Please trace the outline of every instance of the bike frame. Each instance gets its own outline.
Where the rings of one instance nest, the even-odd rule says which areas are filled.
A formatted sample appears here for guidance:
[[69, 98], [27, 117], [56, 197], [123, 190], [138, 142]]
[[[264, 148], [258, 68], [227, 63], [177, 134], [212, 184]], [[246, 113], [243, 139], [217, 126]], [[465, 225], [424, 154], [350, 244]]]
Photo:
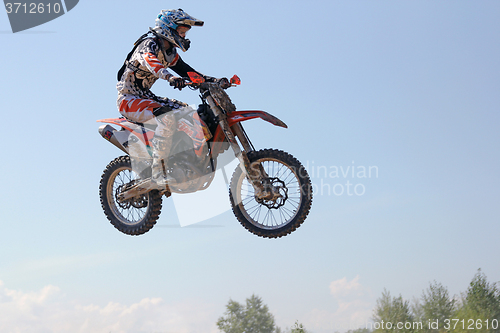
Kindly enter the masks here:
[[[239, 123], [252, 119], [259, 118], [276, 126], [287, 128], [286, 124], [276, 117], [264, 111], [256, 110], [245, 110], [243, 111], [235, 111], [227, 115], [227, 122], [232, 131], [234, 136], [238, 137], [243, 147], [246, 152], [252, 151], [251, 144], [239, 125]], [[129, 121], [125, 118], [121, 117], [119, 118], [109, 118], [97, 120], [97, 122], [110, 124], [118, 126], [129, 133], [133, 134], [143, 142], [149, 150], [151, 147], [151, 140], [154, 136], [154, 131], [145, 128]], [[128, 154], [126, 148], [115, 137], [113, 141], [113, 138], [116, 134], [116, 128], [103, 126], [99, 130], [100, 134], [118, 148]], [[226, 141], [226, 137], [219, 123], [219, 125], [213, 135], [213, 143]], [[214, 152], [220, 153], [220, 145]], [[141, 133], [136, 129], [141, 128]]]

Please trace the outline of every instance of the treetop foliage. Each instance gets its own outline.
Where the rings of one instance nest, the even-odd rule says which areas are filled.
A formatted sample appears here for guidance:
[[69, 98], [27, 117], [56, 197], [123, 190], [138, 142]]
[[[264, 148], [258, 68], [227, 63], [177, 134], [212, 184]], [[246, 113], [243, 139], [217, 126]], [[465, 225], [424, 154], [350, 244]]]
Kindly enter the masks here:
[[[420, 299], [415, 301], [412, 307], [408, 301], [404, 300], [401, 295], [392, 298], [390, 294], [385, 288], [381, 297], [377, 300], [377, 304], [374, 310], [374, 333], [399, 332], [411, 333], [415, 332], [432, 333], [458, 332], [477, 333], [500, 333], [500, 290], [496, 283], [489, 283], [484, 273], [479, 269], [470, 283], [466, 292], [459, 298], [452, 297], [443, 285], [434, 281], [423, 292]], [[397, 323], [403, 323], [399, 328]]]

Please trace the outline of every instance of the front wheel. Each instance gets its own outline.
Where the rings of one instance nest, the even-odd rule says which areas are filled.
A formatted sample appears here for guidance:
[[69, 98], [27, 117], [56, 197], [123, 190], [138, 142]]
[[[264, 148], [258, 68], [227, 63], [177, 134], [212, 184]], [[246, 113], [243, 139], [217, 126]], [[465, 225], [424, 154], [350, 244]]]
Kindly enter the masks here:
[[110, 162], [102, 174], [99, 188], [101, 204], [105, 214], [110, 222], [120, 231], [128, 235], [138, 235], [143, 234], [150, 230], [155, 224], [160, 214], [162, 203], [162, 197], [158, 190], [153, 190], [133, 198], [126, 200], [119, 200], [118, 195], [123, 189], [137, 181], [138, 177], [132, 170], [130, 156], [121, 156]]
[[256, 235], [267, 238], [278, 238], [289, 234], [298, 228], [305, 220], [309, 212], [312, 202], [312, 186], [308, 173], [298, 160], [288, 153], [272, 149], [249, 152], [248, 157], [253, 169], [260, 162], [262, 172], [262, 182], [265, 188], [272, 194], [267, 198], [263, 198], [256, 195], [255, 190], [242, 171], [240, 167], [236, 169], [231, 180], [230, 189], [230, 199], [234, 214], [245, 228]]

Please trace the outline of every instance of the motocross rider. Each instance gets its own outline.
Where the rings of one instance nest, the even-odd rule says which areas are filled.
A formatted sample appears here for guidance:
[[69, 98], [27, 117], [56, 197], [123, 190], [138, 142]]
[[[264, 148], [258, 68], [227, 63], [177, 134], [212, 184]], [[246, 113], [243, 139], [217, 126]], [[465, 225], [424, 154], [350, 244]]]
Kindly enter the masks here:
[[[196, 72], [209, 82], [217, 82], [224, 88], [231, 86], [227, 78], [216, 79], [199, 73], [181, 59], [177, 51], [177, 47], [185, 52], [189, 49], [190, 41], [184, 37], [192, 26], [203, 26], [204, 22], [189, 15], [181, 9], [162, 10], [155, 20], [155, 28], [150, 28], [149, 32], [143, 35], [135, 42], [134, 47], [127, 57], [124, 64], [118, 73], [118, 82], [117, 86], [118, 94], [117, 104], [120, 113], [129, 120], [139, 123], [156, 124], [155, 137], [151, 140], [153, 152], [152, 179], [157, 188], [165, 188], [167, 184], [167, 177], [162, 166], [162, 159], [168, 157], [172, 143], [172, 137], [177, 125], [172, 110], [187, 107], [186, 103], [173, 99], [156, 96], [150, 89], [155, 82], [159, 79], [167, 80], [171, 86], [180, 90], [187, 85], [183, 77], [188, 77], [188, 72]], [[178, 76], [171, 74], [167, 68], [172, 69]]]

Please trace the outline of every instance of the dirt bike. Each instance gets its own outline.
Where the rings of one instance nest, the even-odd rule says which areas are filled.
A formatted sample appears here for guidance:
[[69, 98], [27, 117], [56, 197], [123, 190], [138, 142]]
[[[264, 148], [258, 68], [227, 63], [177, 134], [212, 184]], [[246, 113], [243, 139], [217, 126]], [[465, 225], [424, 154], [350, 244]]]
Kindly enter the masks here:
[[[114, 227], [128, 235], [142, 235], [154, 226], [160, 214], [163, 196], [168, 197], [173, 193], [191, 193], [206, 189], [212, 182], [220, 154], [232, 151], [240, 164], [234, 172], [229, 184], [229, 197], [233, 213], [242, 225], [253, 234], [267, 238], [277, 238], [290, 234], [304, 222], [310, 210], [312, 202], [312, 185], [307, 171], [298, 160], [288, 153], [274, 149], [255, 150], [241, 123], [250, 119], [259, 118], [279, 127], [287, 128], [286, 124], [267, 112], [255, 110], [238, 111], [227, 94], [218, 83], [205, 82], [203, 78], [195, 73], [190, 72], [186, 83], [190, 88], [199, 90], [202, 102], [196, 111], [192, 108], [176, 112], [177, 130], [173, 137], [172, 153], [164, 161], [163, 170], [172, 179], [164, 189], [151, 188], [152, 142], [155, 129], [144, 124], [135, 123], [125, 118], [102, 119], [97, 122], [109, 123], [99, 127], [99, 134], [126, 154], [111, 161], [102, 174], [99, 190], [101, 204], [105, 214]], [[240, 80], [236, 75], [230, 80], [231, 86], [240, 85]], [[108, 124], [118, 125], [118, 129]]]

